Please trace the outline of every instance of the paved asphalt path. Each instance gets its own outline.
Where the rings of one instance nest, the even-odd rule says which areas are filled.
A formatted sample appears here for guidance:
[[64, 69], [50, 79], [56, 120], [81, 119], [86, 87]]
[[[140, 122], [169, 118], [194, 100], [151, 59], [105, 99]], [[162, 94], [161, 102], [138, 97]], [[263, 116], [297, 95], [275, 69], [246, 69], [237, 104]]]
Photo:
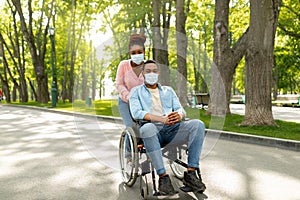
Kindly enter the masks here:
[[[300, 107], [287, 107], [273, 106], [272, 109], [272, 111], [274, 119], [293, 122], [300, 123]], [[245, 105], [243, 104], [230, 104], [230, 108], [232, 113], [237, 114], [244, 115], [245, 113]]]
[[[0, 200], [59, 199], [68, 200], [86, 199], [97, 200], [132, 200], [139, 199], [138, 181], [132, 189], [123, 186], [119, 170], [118, 157], [118, 139], [123, 126], [117, 122], [100, 120], [95, 118], [83, 118], [77, 115], [72, 116], [42, 111], [4, 106], [0, 106], [1, 110], [0, 121]], [[203, 155], [201, 159], [201, 168], [204, 181], [208, 187], [203, 195], [187, 194], [182, 192], [171, 197], [159, 197], [159, 199], [188, 199], [252, 200], [264, 200], [268, 199], [277, 200], [300, 200], [300, 156], [299, 152], [235, 142], [213, 138], [214, 142], [205, 142]], [[182, 183], [174, 178], [173, 183], [177, 189]]]

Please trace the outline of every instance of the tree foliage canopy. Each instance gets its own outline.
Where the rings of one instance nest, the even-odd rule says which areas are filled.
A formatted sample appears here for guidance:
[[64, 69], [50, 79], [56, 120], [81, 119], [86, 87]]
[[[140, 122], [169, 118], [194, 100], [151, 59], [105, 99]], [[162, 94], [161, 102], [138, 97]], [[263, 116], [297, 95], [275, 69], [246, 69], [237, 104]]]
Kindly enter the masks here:
[[[60, 94], [65, 89], [68, 93], [65, 98], [73, 101], [73, 97], [83, 99], [90, 95], [88, 89], [96, 83], [98, 91], [102, 86], [105, 71], [110, 71], [110, 77], [114, 79], [118, 63], [122, 60], [128, 58], [128, 39], [130, 34], [134, 32], [141, 32], [147, 35], [146, 52], [146, 58], [153, 58], [153, 36], [153, 12], [151, 0], [134, 1], [124, 0], [83, 0], [79, 1], [73, 0], [53, 1], [53, 10], [51, 14], [51, 0], [28, 0], [20, 2], [26, 24], [31, 27], [34, 38], [30, 38], [37, 47], [37, 54], [41, 54], [43, 42], [41, 33], [47, 32], [47, 17], [52, 17], [49, 26], [55, 27], [56, 63], [57, 87]], [[2, 37], [0, 53], [0, 69], [2, 88], [7, 87], [9, 94], [16, 92], [20, 95], [27, 92], [31, 98], [35, 98], [33, 91], [37, 89], [37, 70], [32, 62], [31, 47], [26, 40], [26, 35], [21, 27], [21, 17], [13, 3], [17, 0], [7, 0], [0, 4], [1, 23], [0, 30]], [[188, 88], [189, 92], [196, 91], [205, 91], [207, 87], [205, 83], [209, 78], [213, 54], [213, 33], [215, 0], [192, 0], [190, 4], [185, 26], [188, 41], [187, 56], [187, 77], [189, 84]], [[282, 0], [277, 32], [275, 40], [275, 58], [278, 71], [278, 91], [282, 93], [300, 93], [300, 76], [299, 66], [300, 62], [300, 17], [299, 13], [300, 7], [299, 1], [289, 0]], [[230, 31], [230, 46], [234, 45], [248, 27], [250, 12], [248, 0], [230, 0], [230, 7], [229, 23]], [[174, 76], [172, 69], [176, 69], [176, 48], [175, 17], [176, 9], [175, 4], [168, 0], [161, 0], [160, 14], [162, 19], [167, 13], [171, 15], [168, 42], [168, 60], [171, 71], [171, 84], [176, 87]], [[91, 43], [95, 42], [88, 39], [92, 28], [96, 28], [98, 33], [111, 33], [111, 43], [102, 45], [101, 55], [96, 54], [97, 50]], [[47, 34], [45, 56], [42, 61], [44, 66], [46, 84], [49, 90], [51, 85], [51, 46]], [[236, 71], [233, 88], [235, 92], [244, 93], [244, 64], [242, 60]], [[22, 91], [27, 87], [21, 87], [28, 84], [28, 91]], [[161, 29], [161, 34], [166, 30]], [[15, 48], [17, 43], [20, 48]], [[166, 24], [161, 24], [162, 28]], [[81, 87], [84, 82], [85, 87]], [[32, 18], [28, 17], [32, 14]]]

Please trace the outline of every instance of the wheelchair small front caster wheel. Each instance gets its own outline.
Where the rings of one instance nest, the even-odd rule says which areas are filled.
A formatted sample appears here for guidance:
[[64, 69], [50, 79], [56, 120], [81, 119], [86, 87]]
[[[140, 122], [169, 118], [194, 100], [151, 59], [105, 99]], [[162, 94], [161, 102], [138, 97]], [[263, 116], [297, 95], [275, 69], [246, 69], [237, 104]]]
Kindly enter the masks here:
[[145, 186], [143, 187], [142, 187], [140, 192], [141, 196], [141, 199], [146, 200], [148, 199], [148, 191], [146, 186]]

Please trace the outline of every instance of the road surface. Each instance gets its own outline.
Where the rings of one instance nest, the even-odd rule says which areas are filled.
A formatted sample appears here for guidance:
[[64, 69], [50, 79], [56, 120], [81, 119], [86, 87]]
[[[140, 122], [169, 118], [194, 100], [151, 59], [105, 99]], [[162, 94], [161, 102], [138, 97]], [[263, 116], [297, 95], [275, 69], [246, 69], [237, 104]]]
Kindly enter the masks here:
[[[100, 121], [95, 118], [85, 118], [41, 111], [4, 106], [0, 106], [1, 110], [0, 121], [0, 200], [54, 199], [75, 200], [80, 199], [101, 200], [132, 200], [139, 199], [138, 181], [132, 189], [123, 186], [119, 170], [118, 157], [118, 139], [123, 126], [112, 121]], [[274, 148], [216, 139], [215, 143], [205, 143], [204, 149], [208, 149], [201, 158], [201, 167], [203, 179], [208, 188], [203, 195], [187, 194], [182, 192], [169, 198], [175, 199], [250, 200], [264, 200], [268, 199], [277, 200], [298, 200], [300, 196], [300, 156], [299, 152], [290, 151]], [[176, 179], [172, 179], [176, 189], [183, 184]], [[210, 149], [209, 145], [213, 145]]]
[[[293, 122], [300, 123], [300, 107], [287, 107], [273, 106], [272, 109], [272, 111], [274, 119]], [[244, 115], [245, 113], [245, 104], [230, 104], [230, 108], [232, 113], [237, 114]]]

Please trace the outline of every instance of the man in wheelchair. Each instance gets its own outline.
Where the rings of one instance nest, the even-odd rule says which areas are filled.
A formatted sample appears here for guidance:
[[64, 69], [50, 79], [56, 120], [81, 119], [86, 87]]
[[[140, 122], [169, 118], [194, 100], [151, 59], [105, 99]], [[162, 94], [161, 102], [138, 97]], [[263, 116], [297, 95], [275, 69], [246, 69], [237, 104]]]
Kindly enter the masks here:
[[158, 188], [160, 193], [165, 194], [174, 194], [175, 192], [168, 174], [167, 175], [163, 160], [162, 152], [161, 148], [169, 144], [176, 145], [187, 143], [188, 147], [188, 166], [187, 170], [184, 174], [183, 182], [185, 186], [192, 188], [194, 192], [203, 192], [206, 188], [205, 184], [202, 181], [200, 174], [197, 176], [196, 170], [199, 169], [200, 156], [205, 133], [205, 127], [202, 121], [195, 119], [187, 121], [183, 121], [185, 116], [185, 112], [172, 88], [167, 86], [161, 86], [158, 82], [159, 70], [159, 66], [154, 60], [149, 60], [144, 63], [142, 71], [145, 80], [144, 84], [131, 89], [129, 101], [131, 114], [135, 120], [145, 120], [151, 123], [146, 123], [140, 127], [140, 136], [143, 140], [143, 143], [147, 153], [159, 177], [159, 184]]

